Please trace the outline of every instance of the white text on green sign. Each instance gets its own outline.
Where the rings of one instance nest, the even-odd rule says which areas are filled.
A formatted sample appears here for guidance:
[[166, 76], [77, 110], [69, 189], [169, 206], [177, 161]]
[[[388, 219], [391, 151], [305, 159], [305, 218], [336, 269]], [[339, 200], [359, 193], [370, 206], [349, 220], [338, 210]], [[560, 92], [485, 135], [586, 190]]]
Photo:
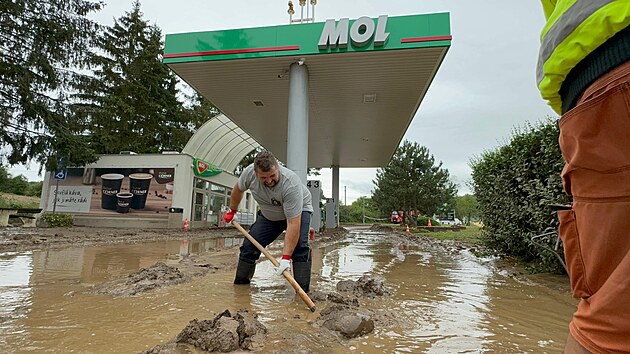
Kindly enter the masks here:
[[333, 18], [326, 21], [319, 40], [318, 47], [320, 50], [327, 49], [330, 45], [330, 48], [347, 48], [349, 35], [352, 43], [355, 47], [362, 47], [368, 44], [374, 36], [374, 47], [381, 47], [385, 45], [389, 37], [389, 33], [385, 32], [387, 23], [388, 15], [383, 15], [378, 18], [376, 26], [374, 20], [368, 17], [362, 17], [356, 20], [349, 29], [349, 18], [340, 19], [337, 23]]

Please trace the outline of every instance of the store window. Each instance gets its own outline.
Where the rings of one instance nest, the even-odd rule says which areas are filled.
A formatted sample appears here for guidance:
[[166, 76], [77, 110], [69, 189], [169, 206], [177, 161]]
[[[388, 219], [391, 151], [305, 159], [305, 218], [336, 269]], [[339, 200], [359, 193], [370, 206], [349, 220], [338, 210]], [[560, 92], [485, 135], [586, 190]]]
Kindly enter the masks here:
[[195, 188], [198, 189], [204, 189], [204, 190], [208, 189], [208, 184], [209, 182], [203, 180], [198, 178], [195, 178]]
[[210, 183], [210, 189], [213, 193], [214, 192], [222, 194], [225, 194], [226, 190], [226, 187], [219, 185]]
[[[222, 208], [229, 205], [232, 192], [232, 188], [227, 187], [222, 185], [209, 182], [199, 178], [195, 178], [194, 183], [195, 189], [193, 193], [194, 197], [193, 202], [193, 220], [198, 221], [206, 221], [211, 224], [217, 224]], [[247, 192], [247, 208], [249, 206], [251, 195]]]
[[202, 221], [204, 218], [204, 206], [207, 205], [207, 199], [205, 193], [197, 192], [195, 192], [193, 211], [193, 221]]

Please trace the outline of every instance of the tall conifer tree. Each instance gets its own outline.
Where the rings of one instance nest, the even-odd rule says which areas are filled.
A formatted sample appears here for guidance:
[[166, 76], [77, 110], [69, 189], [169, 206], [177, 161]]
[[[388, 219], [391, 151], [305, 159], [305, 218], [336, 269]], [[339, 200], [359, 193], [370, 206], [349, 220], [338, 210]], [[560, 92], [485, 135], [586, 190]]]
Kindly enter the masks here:
[[[452, 202], [457, 190], [455, 184], [451, 182], [448, 170], [444, 169], [441, 162], [436, 164], [434, 158], [429, 152], [427, 148], [414, 142], [404, 141], [402, 145], [398, 147], [394, 155], [387, 166], [377, 170], [375, 183], [376, 187], [373, 194], [372, 199], [383, 213], [387, 213], [393, 210], [418, 210], [423, 214], [430, 216], [437, 211], [438, 207], [446, 203]], [[415, 222], [415, 218], [408, 222]]]
[[82, 94], [78, 96], [82, 103], [75, 106], [75, 111], [81, 113], [89, 123], [92, 147], [98, 153], [118, 153], [122, 151], [133, 151], [139, 153], [153, 153], [165, 150], [181, 150], [185, 145], [197, 126], [190, 111], [186, 109], [179, 98], [178, 80], [168, 67], [161, 62], [163, 51], [161, 30], [143, 19], [139, 1], [135, 1], [131, 10], [115, 21], [113, 26], [103, 33], [97, 44], [97, 54], [92, 59], [94, 78], [84, 86]]
[[84, 161], [94, 159], [82, 136], [85, 126], [70, 112], [68, 96], [73, 92], [73, 88], [85, 73], [81, 70], [99, 26], [85, 17], [88, 13], [99, 10], [103, 2], [82, 0], [20, 0], [20, 1], [0, 1], [0, 145], [5, 151], [4, 155], [10, 164], [23, 163], [32, 160], [42, 163], [51, 163], [50, 168], [55, 167], [57, 159], [48, 157], [59, 155], [66, 157], [67, 162]]

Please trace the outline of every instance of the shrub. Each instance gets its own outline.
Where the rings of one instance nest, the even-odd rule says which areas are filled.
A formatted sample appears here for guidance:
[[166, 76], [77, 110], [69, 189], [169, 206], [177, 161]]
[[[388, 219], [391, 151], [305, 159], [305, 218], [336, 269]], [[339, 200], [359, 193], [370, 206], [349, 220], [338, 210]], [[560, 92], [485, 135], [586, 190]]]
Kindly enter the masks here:
[[44, 213], [41, 218], [45, 223], [48, 227], [68, 227], [72, 226], [74, 221], [73, 216], [69, 214], [51, 213]]
[[[417, 225], [420, 226], [428, 226], [428, 221], [429, 217], [425, 216], [418, 216], [417, 221]], [[441, 224], [435, 219], [431, 218], [431, 222], [432, 226], [438, 226]]]
[[[561, 270], [560, 264], [553, 253], [531, 242], [533, 236], [541, 234], [548, 228], [558, 228], [557, 214], [547, 207], [548, 204], [569, 202], [563, 190], [560, 174], [564, 164], [558, 144], [559, 129], [556, 121], [550, 118], [536, 126], [527, 125], [525, 129], [514, 132], [510, 143], [495, 150], [483, 153], [481, 157], [471, 161], [472, 175], [472, 186], [479, 204], [480, 218], [485, 227], [482, 233], [483, 242], [488, 247], [496, 250], [505, 255], [516, 257], [527, 262], [539, 263], [538, 269], [553, 270]], [[545, 239], [548, 246], [554, 247], [555, 237]]]

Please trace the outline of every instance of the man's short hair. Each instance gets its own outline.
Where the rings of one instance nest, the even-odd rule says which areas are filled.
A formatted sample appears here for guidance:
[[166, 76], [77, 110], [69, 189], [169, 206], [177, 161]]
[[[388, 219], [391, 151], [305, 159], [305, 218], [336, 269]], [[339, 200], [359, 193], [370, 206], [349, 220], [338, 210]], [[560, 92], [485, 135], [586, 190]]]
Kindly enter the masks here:
[[254, 166], [255, 170], [262, 172], [269, 172], [273, 165], [277, 167], [275, 168], [279, 168], [278, 162], [274, 155], [270, 151], [264, 150], [256, 155], [254, 162]]

